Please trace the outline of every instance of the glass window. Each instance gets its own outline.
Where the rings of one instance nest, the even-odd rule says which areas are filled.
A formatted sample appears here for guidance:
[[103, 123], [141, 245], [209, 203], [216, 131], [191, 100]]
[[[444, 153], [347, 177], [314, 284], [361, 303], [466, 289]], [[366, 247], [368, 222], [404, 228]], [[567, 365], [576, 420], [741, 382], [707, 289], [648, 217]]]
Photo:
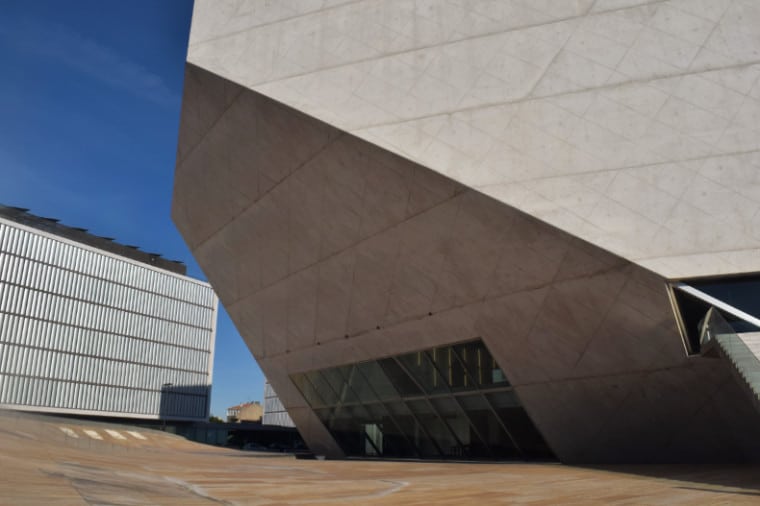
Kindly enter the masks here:
[[[311, 378], [315, 376], [321, 376], [321, 380], [327, 384], [326, 388], [335, 395], [339, 404], [345, 404], [345, 380], [336, 368], [330, 368], [332, 369], [327, 369], [317, 372], [309, 373], [309, 377]], [[313, 379], [313, 383], [316, 385], [325, 385], [321, 383], [318, 383], [319, 379]]]
[[365, 455], [364, 450], [364, 435], [362, 430], [362, 422], [365, 421], [364, 413], [357, 413], [354, 407], [342, 407], [336, 409], [327, 428], [340, 446], [347, 455], [356, 455], [360, 456]]
[[755, 317], [760, 318], [760, 275], [753, 275], [751, 276], [735, 276], [717, 279], [705, 280], [696, 280], [688, 281], [687, 284], [723, 302]]
[[398, 401], [385, 404], [393, 417], [401, 431], [405, 434], [408, 440], [413, 444], [421, 458], [441, 458], [441, 454], [436, 444], [420, 424], [404, 402]]
[[293, 380], [315, 413], [347, 455], [370, 457], [403, 457], [469, 459], [504, 459], [550, 457], [551, 452], [523, 409], [501, 370], [481, 340], [452, 345], [382, 359], [293, 375]]
[[509, 386], [506, 376], [502, 370], [498, 365], [482, 341], [475, 341], [454, 346], [457, 355], [464, 365], [469, 373], [469, 377], [471, 381], [476, 382], [479, 388], [495, 388]]
[[510, 436], [504, 429], [503, 424], [497, 419], [485, 398], [481, 395], [468, 395], [457, 398], [478, 434], [482, 438], [485, 448], [479, 449], [480, 457], [484, 457], [489, 454], [495, 458], [506, 459], [517, 458], [521, 456]]
[[319, 397], [323, 400], [325, 405], [331, 406], [339, 404], [339, 400], [335, 392], [332, 387], [326, 379], [322, 372], [318, 371], [313, 371], [306, 374], [306, 376]]
[[431, 439], [434, 444], [435, 449], [439, 451], [439, 458], [444, 457], [454, 457], [461, 456], [461, 446], [441, 419], [437, 415], [428, 400], [413, 400], [405, 402], [409, 409], [414, 415], [421, 428]]
[[380, 400], [372, 387], [367, 381], [357, 365], [353, 365], [351, 366], [347, 366], [341, 369], [346, 379], [347, 384], [352, 393], [352, 397], [357, 402], [366, 403], [375, 402], [379, 402]]
[[314, 387], [308, 379], [306, 374], [294, 374], [291, 378], [294, 383], [301, 393], [306, 401], [312, 408], [326, 406], [327, 404], [319, 395]]
[[363, 376], [375, 395], [382, 401], [398, 399], [399, 395], [377, 361], [359, 363], [356, 367]]
[[[400, 356], [399, 361], [403, 367], [423, 389], [428, 394], [445, 393], [450, 392], [446, 382], [436, 369], [426, 352], [422, 351]], [[435, 349], [432, 356], [435, 356]]]
[[334, 411], [334, 408], [323, 408], [319, 409], [315, 409], [314, 411], [316, 415], [325, 426], [329, 426], [332, 419], [332, 415]]
[[412, 379], [407, 374], [396, 361], [395, 359], [389, 358], [380, 360], [378, 362], [387, 377], [394, 386], [395, 390], [402, 396], [418, 396], [422, 395], [422, 392]]
[[513, 392], [487, 393], [487, 398], [513, 438], [517, 442], [525, 457], [543, 459], [552, 458], [552, 452], [521, 405]]
[[487, 459], [491, 457], [491, 453], [484, 443], [476, 428], [462, 409], [459, 404], [458, 399], [450, 396], [442, 397], [431, 398], [430, 401], [439, 415], [449, 428], [460, 445], [455, 455], [451, 455], [461, 458], [468, 458]]
[[418, 457], [416, 448], [399, 426], [388, 410], [385, 405], [372, 403], [366, 406], [372, 420], [374, 420], [375, 430], [380, 433], [380, 455], [387, 457]]

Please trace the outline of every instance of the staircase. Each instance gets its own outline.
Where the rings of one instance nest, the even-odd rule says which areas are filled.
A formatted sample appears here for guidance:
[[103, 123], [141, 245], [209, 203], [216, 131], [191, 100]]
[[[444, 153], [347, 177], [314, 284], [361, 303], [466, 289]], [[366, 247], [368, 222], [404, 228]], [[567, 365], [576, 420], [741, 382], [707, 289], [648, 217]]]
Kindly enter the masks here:
[[[731, 366], [731, 370], [750, 396], [756, 406], [760, 411], [760, 319], [754, 314], [750, 314], [693, 286], [683, 283], [673, 283], [672, 288], [683, 296], [684, 293], [689, 301], [689, 329], [697, 329], [698, 335], [689, 336], [691, 351], [709, 357], [724, 357]], [[684, 313], [676, 301], [679, 311], [679, 317], [684, 323]]]
[[760, 409], [760, 332], [750, 332], [736, 333], [732, 327], [715, 307], [711, 307], [707, 313], [703, 325], [700, 339], [702, 355], [723, 356], [732, 366], [732, 371], [749, 393], [758, 409]]
[[742, 334], [737, 334], [735, 338], [724, 338], [719, 341], [726, 357], [734, 366], [739, 374], [744, 380], [757, 398], [760, 400], [760, 333], [746, 333]]

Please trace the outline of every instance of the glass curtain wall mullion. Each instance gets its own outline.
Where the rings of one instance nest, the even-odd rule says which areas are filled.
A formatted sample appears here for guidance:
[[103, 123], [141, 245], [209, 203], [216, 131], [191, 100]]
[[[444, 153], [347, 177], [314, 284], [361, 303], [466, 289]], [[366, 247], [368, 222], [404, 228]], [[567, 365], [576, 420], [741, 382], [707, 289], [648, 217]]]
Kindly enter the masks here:
[[[331, 415], [329, 422], [328, 429], [330, 429], [330, 427], [339, 416], [340, 411], [347, 409], [347, 406], [339, 402], [335, 403], [326, 402], [325, 406], [332, 408]], [[306, 377], [310, 382], [317, 392], [318, 392], [310, 375], [311, 374], [319, 374], [322, 379], [323, 383], [325, 383], [330, 390], [338, 401], [340, 400], [339, 395], [334, 390], [328, 381], [322, 376], [320, 371], [312, 371], [311, 373], [307, 373]]]
[[[472, 431], [484, 446], [491, 457], [497, 457], [492, 448], [489, 440], [480, 430], [468, 409], [467, 410], [463, 404], [463, 398], [473, 398], [473, 393], [461, 393], [461, 395], [454, 395], [451, 397], [457, 408], [464, 416], [467, 419]], [[504, 425], [504, 424], [499, 421], [497, 416], [497, 422], [503, 431], [520, 454], [522, 455], [514, 439]]]
[[[321, 396], [309, 377], [307, 373], [298, 373], [292, 376], [293, 382], [304, 398], [309, 404], [316, 408], [325, 408], [331, 406]], [[300, 385], [298, 380], [305, 381], [308, 386], [311, 390], [311, 392], [306, 392], [302, 385]]]
[[[445, 455], [437, 440], [430, 434], [428, 430], [419, 418], [418, 414], [413, 411], [409, 406], [407, 398], [402, 395], [400, 402], [406, 405], [408, 410], [418, 426], [436, 448], [441, 458]], [[425, 393], [425, 391], [416, 380], [400, 362], [397, 357], [390, 357], [390, 359], [406, 376], [415, 386], [419, 392]], [[427, 397], [422, 397], [421, 400], [427, 401]], [[401, 390], [395, 384], [397, 391]], [[389, 377], [389, 378], [393, 384], [393, 378]]]
[[[344, 404], [352, 404], [354, 403], [362, 405], [366, 403], [359, 394], [353, 381], [355, 372], [357, 368], [355, 364], [349, 366], [337, 367], [333, 368], [340, 376], [343, 380], [342, 392], [341, 393], [344, 399], [348, 396], [355, 400], [347, 401], [343, 401]], [[375, 398], [370, 402], [380, 402], [379, 398]]]
[[[524, 452], [507, 426], [498, 414], [490, 401], [486, 395], [481, 396], [484, 398], [489, 409], [503, 429], [522, 458], [526, 457]], [[459, 360], [467, 375], [470, 375], [469, 371], [458, 352], [454, 348], [454, 355], [457, 360]], [[473, 383], [473, 385], [478, 385], [478, 389], [480, 390], [480, 383]], [[457, 402], [461, 407], [461, 403], [458, 400]], [[472, 377], [470, 381], [475, 381]]]
[[[334, 374], [340, 382], [340, 392], [338, 396], [339, 403], [333, 412], [334, 419], [339, 419], [344, 412], [355, 413], [361, 410], [369, 414], [371, 410], [367, 407], [368, 403], [361, 402], [361, 398], [351, 385], [353, 376], [356, 366], [342, 366], [330, 368], [323, 371], [323, 376], [327, 378], [329, 374]], [[356, 421], [357, 425], [355, 429], [361, 433], [366, 453], [366, 443], [369, 442], [377, 456], [382, 456], [383, 452], [367, 433], [367, 424]], [[345, 402], [346, 397], [354, 399], [356, 401]], [[333, 383], [327, 380], [330, 385], [334, 387]], [[328, 431], [334, 428], [328, 427]]]
[[[437, 418], [442, 423], [459, 446], [460, 448], [464, 448], [465, 446], [459, 437], [446, 420], [441, 415], [429, 398], [429, 396], [426, 396], [418, 402], [424, 402], [429, 406], [432, 412]], [[401, 368], [412, 380], [422, 392], [427, 393], [426, 389], [419, 383], [417, 378], [407, 368], [398, 357], [393, 357]], [[438, 441], [429, 434], [436, 445], [440, 448]], [[421, 356], [428, 358], [426, 352], [421, 352]], [[441, 452], [441, 455], [445, 457], [449, 453]], [[432, 371], [436, 370], [435, 365], [432, 365]], [[407, 403], [409, 405], [408, 399], [404, 399]], [[414, 409], [410, 409], [414, 414]]]
[[[413, 440], [418, 454], [421, 458], [442, 458], [442, 451], [429, 435], [427, 431], [422, 429], [422, 425], [420, 419], [414, 414], [403, 400], [399, 399], [398, 400], [390, 401], [384, 403], [386, 410], [393, 414], [399, 425], [402, 431], [408, 438]], [[426, 451], [426, 443], [430, 450]]]
[[[370, 411], [375, 410], [380, 410], [378, 422], [382, 424], [388, 423], [393, 426], [389, 429], [384, 427], [383, 434], [383, 445], [390, 441], [391, 450], [389, 452], [384, 445], [382, 455], [392, 457], [408, 457], [410, 453], [419, 458], [423, 457], [421, 450], [416, 443], [412, 440], [407, 432], [394, 414], [388, 407], [385, 402], [365, 404], [365, 408]], [[392, 448], [396, 442], [393, 438], [395, 434], [399, 434], [405, 443], [407, 448], [411, 449], [411, 452], [401, 450], [395, 452]], [[393, 402], [403, 402], [399, 400]], [[396, 432], [393, 432], [394, 428]]]
[[372, 447], [378, 456], [383, 456], [384, 454], [382, 450], [378, 448], [374, 441], [369, 436], [366, 432], [363, 432], [363, 438], [366, 445], [367, 441]]
[[401, 426], [394, 416], [384, 403], [380, 395], [375, 390], [375, 388], [364, 373], [358, 363], [353, 367], [357, 374], [361, 376], [378, 401], [377, 403], [372, 402], [372, 406], [376, 404], [381, 407], [383, 411], [394, 425], [399, 434], [401, 434], [404, 439], [411, 448], [413, 448], [417, 456], [421, 458], [422, 455], [419, 448], [409, 438], [408, 434], [400, 428]]
[[340, 405], [362, 404], [360, 399], [349, 385], [349, 380], [342, 370], [344, 367], [334, 367], [320, 371], [323, 378], [332, 389], [335, 394]]
[[552, 453], [523, 407], [500, 367], [481, 339], [467, 342], [293, 375], [292, 379], [318, 417], [347, 456], [443, 458], [490, 459], [540, 458], [551, 457]]
[[515, 438], [505, 422], [495, 409], [488, 395], [483, 395], [483, 396], [490, 411], [496, 419], [499, 424], [505, 432], [516, 449], [522, 458], [525, 459], [526, 455], [524, 451], [518, 443], [516, 438]]
[[[444, 398], [448, 398], [453, 399], [454, 404], [460, 413], [468, 423], [470, 428], [492, 458], [495, 456], [490, 447], [487, 440], [485, 439], [476, 426], [474, 422], [458, 400], [456, 395], [451, 395], [454, 393], [450, 391], [448, 395], [435, 396], [430, 398], [431, 404], [436, 405], [435, 399]], [[437, 363], [430, 357], [429, 352], [425, 351], [428, 359], [432, 365], [434, 371], [438, 373], [440, 380], [446, 382], [446, 378]], [[448, 358], [452, 357], [449, 353]], [[439, 416], [442, 416], [438, 410]], [[468, 394], [473, 395], [470, 391]], [[453, 433], [454, 431], [450, 428]]]
[[[409, 406], [408, 402], [401, 400], [397, 401], [405, 405], [411, 416], [415, 421], [419, 430], [425, 434], [425, 435], [431, 442], [436, 449], [440, 458], [443, 458], [445, 454], [444, 453], [437, 440], [430, 433], [426, 426], [422, 422], [419, 417], [418, 413], [415, 413]], [[420, 453], [423, 454], [424, 453], [420, 449]]]

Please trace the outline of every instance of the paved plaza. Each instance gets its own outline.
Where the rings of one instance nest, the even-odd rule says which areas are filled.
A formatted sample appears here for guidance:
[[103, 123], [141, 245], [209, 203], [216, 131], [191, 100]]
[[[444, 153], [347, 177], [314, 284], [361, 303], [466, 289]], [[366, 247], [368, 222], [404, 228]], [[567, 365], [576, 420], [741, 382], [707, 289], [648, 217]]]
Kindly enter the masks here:
[[553, 464], [483, 464], [461, 463], [297, 460], [293, 457], [223, 449], [197, 444], [153, 430], [0, 412], [0, 505], [219, 505], [357, 504], [366, 505], [564, 504], [756, 504], [760, 501], [760, 473], [758, 468], [731, 468], [668, 466], [585, 468]]

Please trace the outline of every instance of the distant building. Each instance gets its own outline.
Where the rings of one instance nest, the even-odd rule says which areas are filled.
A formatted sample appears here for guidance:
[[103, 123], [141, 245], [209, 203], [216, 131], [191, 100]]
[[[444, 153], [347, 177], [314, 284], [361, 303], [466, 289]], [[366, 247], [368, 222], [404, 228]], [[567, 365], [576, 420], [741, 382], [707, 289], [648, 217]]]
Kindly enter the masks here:
[[287, 411], [271, 385], [267, 382], [265, 385], [264, 402], [264, 407], [262, 421], [262, 425], [267, 425], [289, 427], [295, 427], [294, 423], [288, 414]]
[[227, 422], [261, 422], [262, 418], [263, 408], [259, 402], [253, 401], [255, 402], [249, 402], [227, 408]]
[[0, 407], [44, 412], [129, 418], [176, 420], [202, 420], [208, 417], [218, 299], [208, 284], [185, 276], [186, 269], [183, 265], [89, 233], [85, 230], [61, 225], [56, 220], [32, 215], [24, 209], [0, 206]]

